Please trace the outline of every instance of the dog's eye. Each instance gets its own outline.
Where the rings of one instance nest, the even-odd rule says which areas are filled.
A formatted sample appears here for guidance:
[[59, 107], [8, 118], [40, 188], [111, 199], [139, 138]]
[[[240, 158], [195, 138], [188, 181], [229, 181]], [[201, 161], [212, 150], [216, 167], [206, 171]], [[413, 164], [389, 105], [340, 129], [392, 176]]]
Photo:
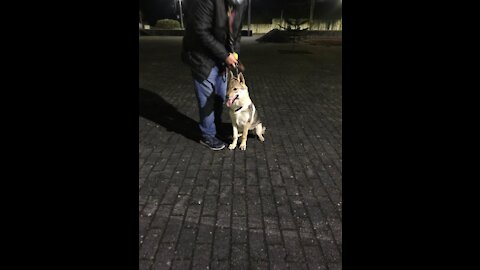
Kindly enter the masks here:
[[233, 88], [234, 91], [237, 91], [237, 88]]

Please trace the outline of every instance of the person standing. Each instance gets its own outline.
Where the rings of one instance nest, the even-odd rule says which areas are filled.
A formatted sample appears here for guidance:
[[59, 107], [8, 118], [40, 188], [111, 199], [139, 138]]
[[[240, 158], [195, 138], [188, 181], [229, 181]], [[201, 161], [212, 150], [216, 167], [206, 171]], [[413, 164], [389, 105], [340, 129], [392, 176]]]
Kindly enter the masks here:
[[242, 0], [188, 0], [186, 14], [186, 29], [182, 46], [182, 61], [189, 65], [193, 78], [195, 92], [199, 109], [199, 126], [201, 133], [200, 143], [215, 151], [225, 148], [225, 143], [217, 137], [222, 121], [221, 117], [226, 96], [227, 80], [227, 69], [238, 65], [238, 56], [240, 52], [240, 47], [242, 20], [247, 4]]

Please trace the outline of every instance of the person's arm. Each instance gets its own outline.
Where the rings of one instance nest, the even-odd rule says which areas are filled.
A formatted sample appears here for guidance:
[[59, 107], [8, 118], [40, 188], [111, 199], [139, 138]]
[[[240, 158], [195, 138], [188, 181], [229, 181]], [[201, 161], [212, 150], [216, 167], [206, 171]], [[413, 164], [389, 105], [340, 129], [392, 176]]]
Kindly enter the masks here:
[[193, 16], [194, 23], [192, 25], [194, 32], [198, 37], [203, 46], [207, 48], [219, 62], [220, 61], [224, 62], [229, 56], [229, 52], [226, 51], [225, 45], [217, 41], [211, 32], [213, 27], [214, 7], [212, 0], [200, 0], [198, 1], [194, 1], [194, 6], [192, 6]]
[[243, 20], [245, 15], [245, 11], [247, 7], [247, 4], [244, 2], [237, 12], [239, 13], [238, 15], [239, 17], [237, 31], [234, 41], [234, 51], [238, 54], [240, 55], [240, 49], [241, 35], [242, 37], [241, 31], [242, 33]]
[[237, 34], [237, 38], [236, 36], [234, 46], [234, 50], [239, 56], [240, 54], [240, 49], [241, 33], [241, 28]]

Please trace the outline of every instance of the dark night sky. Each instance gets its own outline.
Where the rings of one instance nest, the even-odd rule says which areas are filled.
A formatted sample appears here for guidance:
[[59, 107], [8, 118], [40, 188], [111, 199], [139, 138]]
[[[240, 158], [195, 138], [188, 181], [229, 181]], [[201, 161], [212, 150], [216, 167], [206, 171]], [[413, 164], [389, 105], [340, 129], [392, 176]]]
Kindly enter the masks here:
[[[271, 23], [271, 18], [280, 18], [281, 11], [284, 10], [284, 18], [309, 18], [310, 0], [251, 0], [252, 8], [252, 16], [251, 14], [252, 23]], [[140, 8], [142, 11], [146, 20], [152, 25], [156, 20], [166, 18], [175, 19], [179, 13], [178, 8], [178, 0], [140, 0]], [[341, 17], [341, 4], [339, 4], [340, 0], [316, 0], [314, 19], [323, 18], [328, 18], [335, 19]], [[188, 0], [183, 0], [184, 4], [188, 4]]]

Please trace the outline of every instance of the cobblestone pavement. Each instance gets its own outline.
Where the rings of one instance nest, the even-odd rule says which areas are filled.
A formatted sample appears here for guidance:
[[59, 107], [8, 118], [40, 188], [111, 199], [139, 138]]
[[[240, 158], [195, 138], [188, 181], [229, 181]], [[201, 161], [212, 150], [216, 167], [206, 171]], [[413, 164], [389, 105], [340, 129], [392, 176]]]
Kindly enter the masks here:
[[[243, 37], [241, 60], [246, 65], [245, 77], [253, 100], [267, 129], [264, 144], [253, 136], [248, 139], [246, 151], [234, 150], [211, 151], [197, 142], [195, 134], [198, 111], [189, 69], [180, 62], [181, 37], [140, 37], [139, 88], [140, 107], [139, 118], [139, 248], [140, 269], [342, 269], [342, 127], [341, 46], [324, 46], [258, 43], [251, 37]], [[226, 109], [223, 120], [230, 122]]]

